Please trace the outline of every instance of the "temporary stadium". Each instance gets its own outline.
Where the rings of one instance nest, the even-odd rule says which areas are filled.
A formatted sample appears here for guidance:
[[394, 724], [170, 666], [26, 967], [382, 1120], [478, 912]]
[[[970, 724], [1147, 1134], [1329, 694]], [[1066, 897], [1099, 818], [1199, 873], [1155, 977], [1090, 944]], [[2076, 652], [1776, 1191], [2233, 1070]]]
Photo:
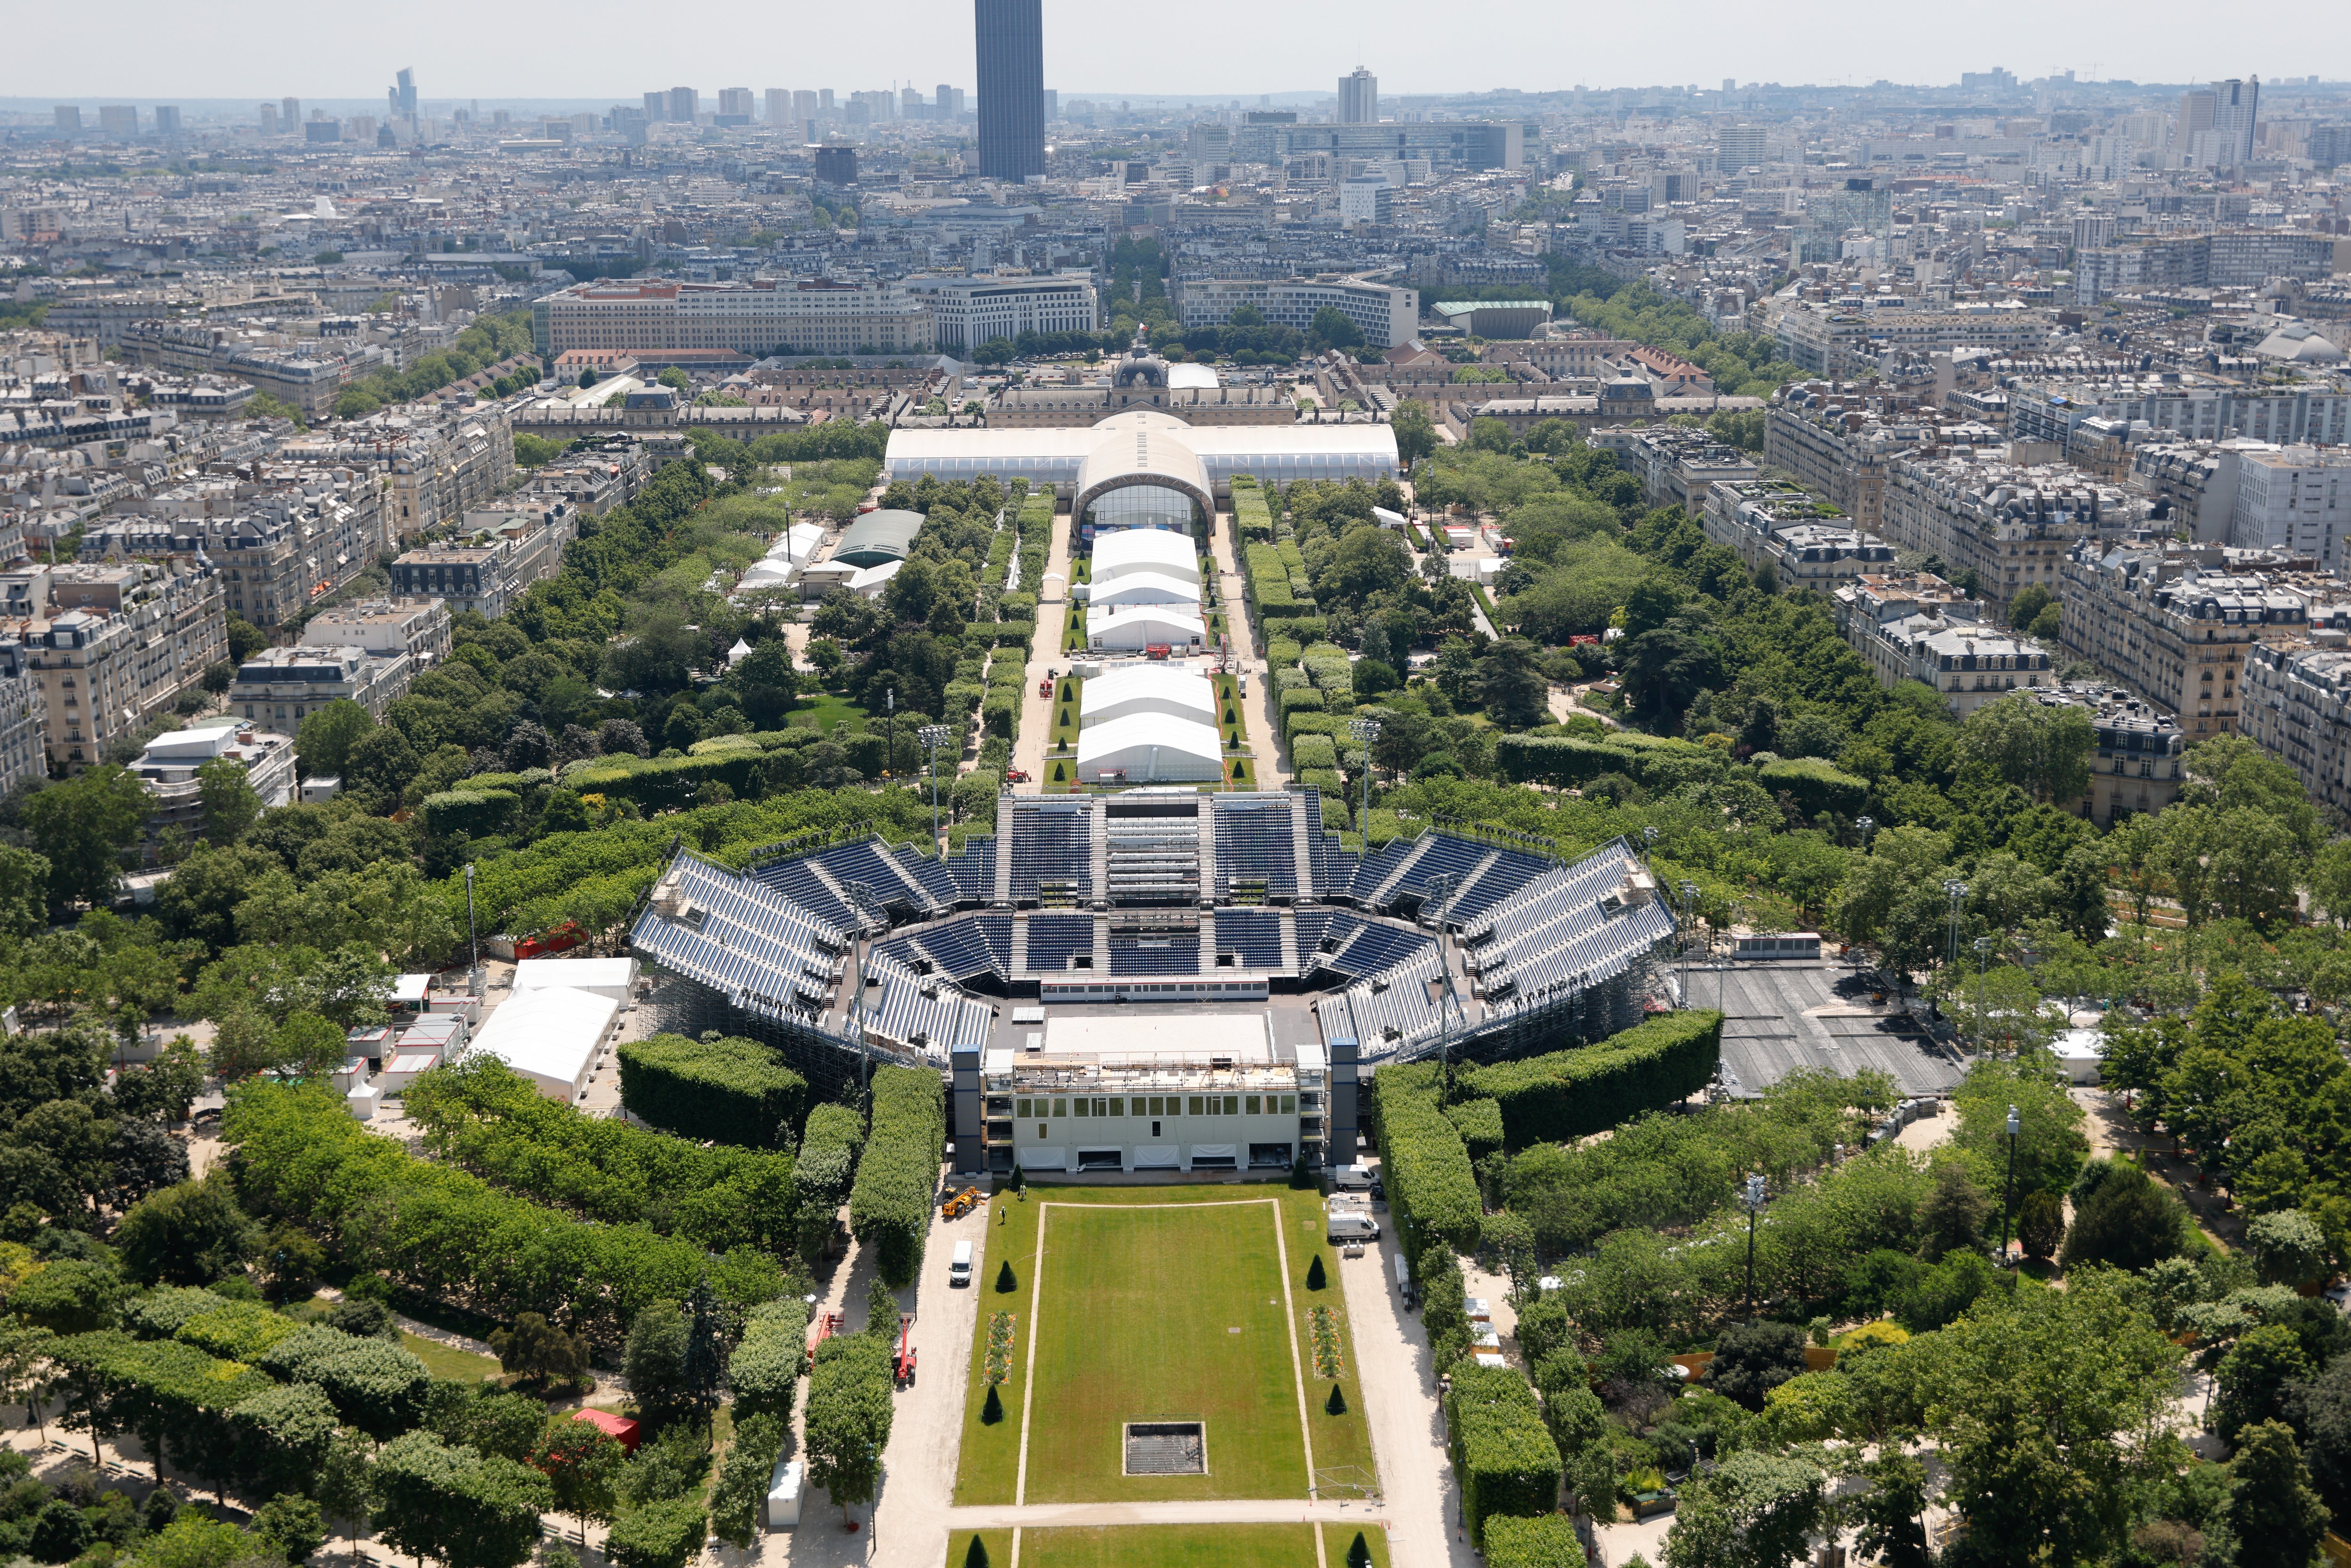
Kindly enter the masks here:
[[[1355, 1152], [1357, 1071], [1438, 1052], [1494, 1061], [1611, 1034], [1635, 1022], [1651, 992], [1650, 958], [1675, 936], [1671, 912], [1632, 848], [1617, 840], [1573, 860], [1516, 835], [1435, 825], [1359, 856], [1324, 830], [1317, 790], [1216, 793], [1183, 788], [1082, 796], [1002, 795], [996, 832], [941, 859], [871, 837], [793, 840], [753, 852], [740, 870], [679, 848], [632, 921], [632, 948], [656, 979], [651, 1000], [661, 1027], [691, 1035], [712, 1030], [766, 1040], [825, 1092], [880, 1061], [934, 1066], [950, 1077], [957, 1170], [1149, 1168], [1199, 1169], [1345, 1159]], [[1127, 1098], [1098, 1091], [1126, 1080], [1184, 1092]], [[1207, 1089], [1271, 1086], [1270, 1071], [1290, 1092], [1214, 1096]], [[1080, 1148], [1062, 1136], [1081, 1119], [1102, 1136]]]

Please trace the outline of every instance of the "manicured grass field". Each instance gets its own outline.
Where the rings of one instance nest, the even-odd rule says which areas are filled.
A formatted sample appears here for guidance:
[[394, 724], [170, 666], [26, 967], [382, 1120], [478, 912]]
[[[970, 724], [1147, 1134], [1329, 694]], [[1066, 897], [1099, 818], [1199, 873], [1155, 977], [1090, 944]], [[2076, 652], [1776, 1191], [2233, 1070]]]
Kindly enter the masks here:
[[1075, 676], [1063, 675], [1056, 684], [1050, 724], [1049, 746], [1052, 748], [1074, 747], [1079, 734], [1082, 681]]
[[828, 694], [818, 693], [802, 695], [786, 718], [787, 726], [814, 727], [829, 735], [836, 723], [843, 719], [857, 720], [867, 716], [864, 709], [844, 698]]
[[[999, 1194], [987, 1249], [956, 1500], [961, 1506], [1015, 1502], [1029, 1335], [1036, 1327], [1036, 1228], [1046, 1208], [1042, 1333], [1037, 1349], [1025, 1502], [1305, 1496], [1309, 1488], [1296, 1378], [1303, 1374], [1314, 1465], [1326, 1482], [1367, 1478], [1374, 1468], [1341, 1285], [1323, 1240], [1319, 1195], [1257, 1184], [1176, 1188], [1032, 1186], [1026, 1203]], [[1197, 1417], [1207, 1422], [1207, 1476], [1126, 1478], [1122, 1472], [1122, 1424], [1157, 1417]], [[998, 1311], [1015, 1313], [1011, 1378], [1001, 1388], [1003, 1420], [984, 1421], [988, 1321]], [[1332, 1308], [1341, 1340], [1343, 1413], [1327, 1411], [1331, 1382], [1315, 1376], [1309, 1314], [1317, 1304]], [[1305, 1280], [1315, 1252], [1325, 1251], [1326, 1289], [1311, 1292]], [[1276, 1212], [1286, 1245], [1291, 1318], [1285, 1320]], [[1011, 1260], [1014, 1289], [999, 1294], [1000, 1265]], [[1294, 1322], [1299, 1359], [1293, 1372], [1290, 1332]]]
[[[1022, 1568], [1317, 1568], [1311, 1525], [1137, 1526], [1029, 1530], [1021, 1534]], [[945, 1559], [945, 1568], [964, 1568], [975, 1532], [983, 1544], [991, 1568], [1002, 1568], [1012, 1561], [1010, 1530], [953, 1532]], [[1343, 1568], [1358, 1528], [1328, 1524], [1322, 1527], [1328, 1568]], [[1384, 1532], [1374, 1526], [1361, 1529], [1376, 1568], [1389, 1568]]]

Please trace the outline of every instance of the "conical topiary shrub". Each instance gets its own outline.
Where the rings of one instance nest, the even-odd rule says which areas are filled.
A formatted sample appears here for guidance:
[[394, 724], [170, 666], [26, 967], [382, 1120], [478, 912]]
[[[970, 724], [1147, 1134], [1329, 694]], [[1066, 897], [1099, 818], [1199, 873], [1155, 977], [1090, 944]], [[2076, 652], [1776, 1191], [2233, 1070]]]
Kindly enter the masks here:
[[1054, 767], [1052, 781], [1058, 783], [1067, 781], [1067, 776], [1064, 765], [1057, 761]]
[[988, 1387], [982, 1413], [983, 1424], [993, 1425], [1000, 1423], [1006, 1416], [998, 1388], [992, 1383]]
[[1326, 1288], [1327, 1280], [1322, 1260], [1319, 1252], [1312, 1257], [1306, 1277], [1306, 1285], [1309, 1290], [1318, 1291]]
[[1067, 708], [1063, 708], [1061, 712], [1058, 722], [1060, 726], [1067, 727], [1071, 723], [1071, 714]]
[[1013, 1293], [1017, 1289], [1017, 1282], [1008, 1258], [1001, 1262], [995, 1287], [998, 1293]]
[[1325, 1404], [1326, 1412], [1333, 1416], [1339, 1416], [1346, 1413], [1347, 1407], [1341, 1387], [1334, 1382]]

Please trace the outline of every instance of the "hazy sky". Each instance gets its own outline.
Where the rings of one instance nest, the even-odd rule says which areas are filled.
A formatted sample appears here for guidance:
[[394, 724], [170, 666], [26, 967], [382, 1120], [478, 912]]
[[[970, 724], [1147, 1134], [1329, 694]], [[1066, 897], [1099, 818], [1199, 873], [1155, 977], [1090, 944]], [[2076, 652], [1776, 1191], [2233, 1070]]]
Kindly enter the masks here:
[[[2180, 0], [2118, 7], [1993, 0], [1968, 6], [1861, 5], [1857, 0], [1794, 0], [1783, 5], [1689, 0], [1584, 8], [1546, 0], [1485, 0], [1472, 6], [1375, 0], [1308, 4], [1201, 0], [1150, 6], [1045, 0], [1046, 82], [1064, 93], [1238, 95], [1322, 89], [1361, 62], [1392, 92], [1760, 81], [1955, 83], [1959, 71], [2004, 66], [2025, 78], [2070, 68], [2082, 77], [2168, 81], [2255, 73], [2351, 77], [2351, 5], [2312, 0], [2282, 29], [2223, 26], [2226, 16]], [[225, 99], [380, 97], [396, 68], [413, 65], [426, 99], [584, 98], [634, 101], [648, 89], [691, 83], [711, 97], [720, 86], [871, 89], [899, 82], [974, 84], [969, 0], [677, 6], [593, 0], [528, 5], [514, 0], [243, 0], [234, 6], [187, 0], [114, 0], [99, 7], [16, 0], [0, 50], [0, 96]]]

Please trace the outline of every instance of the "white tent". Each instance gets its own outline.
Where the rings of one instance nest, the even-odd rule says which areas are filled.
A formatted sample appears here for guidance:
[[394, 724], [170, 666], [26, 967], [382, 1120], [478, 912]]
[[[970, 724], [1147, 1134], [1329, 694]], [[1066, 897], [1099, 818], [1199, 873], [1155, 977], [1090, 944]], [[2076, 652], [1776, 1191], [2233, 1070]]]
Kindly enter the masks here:
[[815, 524], [802, 523], [793, 525], [777, 537], [766, 551], [766, 559], [803, 566], [812, 560], [822, 540], [824, 529]]
[[1140, 573], [1176, 578], [1194, 584], [1194, 599], [1199, 580], [1197, 546], [1188, 536], [1167, 530], [1137, 528], [1107, 533], [1096, 538], [1092, 557], [1091, 580], [1098, 598], [1109, 584], [1128, 574]]
[[591, 991], [626, 1005], [640, 969], [634, 957], [621, 956], [609, 958], [559, 957], [524, 959], [516, 964], [512, 988], [516, 992], [553, 988], [568, 988]]
[[1187, 783], [1220, 781], [1224, 775], [1218, 731], [1210, 725], [1156, 713], [1134, 713], [1080, 731], [1076, 770], [1081, 782]]
[[876, 566], [859, 570], [847, 585], [852, 592], [869, 598], [878, 598], [904, 564], [903, 560], [890, 560]]
[[1085, 617], [1089, 647], [1107, 650], [1139, 651], [1156, 645], [1185, 649], [1204, 643], [1207, 634], [1206, 624], [1194, 607], [1155, 604], [1148, 605], [1089, 605]]
[[1217, 716], [1214, 689], [1207, 678], [1165, 664], [1125, 664], [1086, 681], [1081, 689], [1080, 726], [1082, 730], [1137, 714], [1158, 714], [1214, 727]]
[[619, 1014], [621, 1004], [614, 998], [579, 988], [556, 987], [518, 991], [496, 1010], [474, 1042], [473, 1051], [500, 1059], [549, 1098], [569, 1102], [583, 1093], [598, 1051]]
[[1166, 604], [1186, 606], [1196, 612], [1200, 598], [1200, 588], [1196, 580], [1155, 570], [1129, 570], [1109, 582], [1097, 581], [1086, 591], [1089, 605]]

